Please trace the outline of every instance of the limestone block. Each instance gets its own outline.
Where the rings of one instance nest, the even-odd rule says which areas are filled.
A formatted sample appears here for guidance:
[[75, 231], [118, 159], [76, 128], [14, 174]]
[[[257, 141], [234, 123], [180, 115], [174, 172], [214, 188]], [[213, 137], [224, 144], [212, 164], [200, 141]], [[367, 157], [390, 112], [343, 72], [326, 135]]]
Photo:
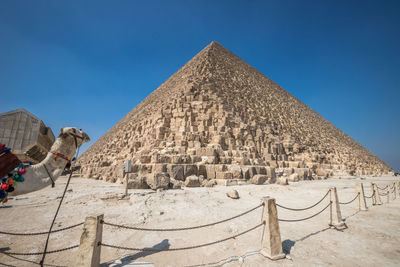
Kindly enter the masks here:
[[328, 177], [328, 173], [323, 169], [322, 168], [318, 168], [318, 170], [317, 168], [315, 172], [316, 174], [317, 175], [325, 178]]
[[299, 181], [299, 177], [298, 173], [294, 173], [290, 175], [289, 174], [288, 181], [291, 182], [297, 182]]
[[172, 185], [172, 189], [179, 189], [183, 187], [184, 186], [184, 182], [179, 180], [171, 179], [170, 182]]
[[249, 167], [241, 167], [242, 173], [243, 178], [246, 179], [250, 179], [250, 176]]
[[193, 175], [186, 177], [186, 178], [184, 183], [186, 187], [200, 187], [201, 184], [198, 176], [194, 175]]
[[260, 185], [265, 183], [268, 179], [269, 178], [265, 175], [257, 174], [253, 176], [250, 181], [251, 181], [252, 184]]
[[256, 166], [254, 167], [255, 169], [256, 174], [260, 174], [265, 175], [267, 174], [266, 168], [263, 166]]
[[294, 173], [294, 169], [292, 168], [283, 168], [283, 174], [284, 176], [288, 176]]
[[128, 189], [148, 189], [149, 187], [147, 183], [146, 182], [146, 177], [141, 176], [137, 176], [139, 175], [135, 173], [136, 174], [128, 174]]
[[151, 161], [151, 156], [149, 155], [141, 155], [140, 158], [140, 162], [143, 164], [150, 163]]
[[205, 185], [205, 187], [212, 187], [216, 185], [217, 185], [217, 183], [215, 179], [210, 179], [212, 180], [208, 180]]
[[223, 172], [216, 172], [216, 179], [231, 179], [233, 178], [233, 174], [230, 172], [226, 172], [227, 171]]
[[217, 156], [216, 150], [214, 148], [210, 147], [201, 147], [197, 149], [196, 154], [196, 155], [203, 156]]
[[216, 176], [215, 165], [205, 165], [206, 171], [206, 177], [209, 179], [215, 179]]
[[275, 168], [271, 167], [266, 167], [267, 175], [269, 183], [275, 183], [276, 179], [276, 177]]
[[198, 174], [200, 176], [202, 175], [203, 177], [208, 178], [207, 176], [207, 172], [206, 165], [202, 164], [197, 164]]
[[184, 176], [184, 166], [182, 165], [174, 165], [170, 164], [172, 165], [168, 165], [168, 172], [170, 175], [171, 179], [179, 180], [184, 181], [185, 177]]
[[295, 161], [289, 161], [291, 162], [286, 162], [288, 163], [288, 167], [295, 168], [299, 168], [299, 162]]
[[234, 179], [241, 179], [243, 178], [242, 173], [241, 167], [238, 165], [231, 165], [228, 167], [228, 171], [231, 172]]
[[198, 170], [197, 165], [191, 164], [186, 164], [188, 165], [184, 165], [184, 177], [187, 177], [193, 175], [198, 175]]
[[287, 177], [282, 177], [278, 178], [278, 184], [283, 185], [288, 185], [289, 184], [288, 179]]
[[231, 190], [233, 191], [229, 191], [227, 194], [228, 197], [234, 199], [239, 199], [239, 194], [237, 190]]
[[164, 172], [165, 173], [153, 173], [146, 176], [146, 182], [149, 186], [151, 189], [155, 190], [160, 188], [164, 189], [168, 189], [170, 181], [170, 177], [168, 173]]
[[167, 172], [167, 164], [154, 164], [153, 163], [152, 172], [157, 172], [155, 173], [162, 172]]

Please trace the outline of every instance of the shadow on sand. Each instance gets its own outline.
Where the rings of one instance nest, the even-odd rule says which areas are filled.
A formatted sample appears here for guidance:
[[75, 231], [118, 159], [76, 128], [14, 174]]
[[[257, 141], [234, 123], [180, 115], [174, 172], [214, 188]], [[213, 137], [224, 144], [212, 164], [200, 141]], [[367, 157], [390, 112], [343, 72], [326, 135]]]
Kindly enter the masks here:
[[[129, 255], [126, 255], [118, 259], [122, 262], [120, 263], [115, 263], [114, 264], [115, 260], [104, 263], [99, 266], [104, 267], [110, 266], [112, 263], [114, 267], [122, 267], [126, 265], [127, 264], [134, 264], [133, 262], [137, 259], [139, 258], [148, 256], [152, 254], [158, 253], [160, 251], [142, 251], [137, 253]], [[168, 249], [170, 246], [169, 241], [168, 239], [164, 239], [163, 241], [157, 244], [150, 248], [143, 248], [146, 249]]]
[[[6, 256], [14, 259], [20, 261], [25, 262], [30, 264], [29, 266], [33, 265], [37, 265], [40, 266], [40, 264], [41, 263], [30, 260], [29, 260], [19, 257], [12, 255], [7, 254], [7, 250], [8, 251], [11, 249], [8, 247], [4, 247], [6, 248], [0, 248], [0, 253]], [[18, 265], [6, 264], [1, 262], [0, 263], [0, 267], [2, 266], [9, 267], [17, 267], [21, 265]], [[62, 265], [58, 265], [48, 264], [44, 263], [44, 266], [55, 267], [67, 267]]]

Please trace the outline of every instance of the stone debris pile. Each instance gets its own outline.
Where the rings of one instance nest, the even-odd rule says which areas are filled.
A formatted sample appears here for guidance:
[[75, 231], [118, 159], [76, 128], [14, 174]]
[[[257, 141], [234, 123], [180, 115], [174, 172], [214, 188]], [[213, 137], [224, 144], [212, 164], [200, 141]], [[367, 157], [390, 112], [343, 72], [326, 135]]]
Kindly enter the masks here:
[[184, 186], [234, 185], [248, 183], [260, 184], [277, 183], [285, 184], [302, 180], [327, 178], [333, 175], [381, 175], [392, 171], [390, 167], [362, 146], [271, 80], [216, 42], [212, 42], [130, 112], [84, 153], [78, 160], [82, 176], [114, 182], [122, 182], [122, 171], [125, 160], [133, 160], [133, 173], [128, 174], [131, 188], [177, 188]]

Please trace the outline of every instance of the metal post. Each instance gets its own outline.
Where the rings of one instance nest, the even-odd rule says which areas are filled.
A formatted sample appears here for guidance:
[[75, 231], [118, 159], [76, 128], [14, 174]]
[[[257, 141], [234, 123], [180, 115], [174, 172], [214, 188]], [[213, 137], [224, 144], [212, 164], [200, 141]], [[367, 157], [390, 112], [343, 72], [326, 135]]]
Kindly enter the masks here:
[[103, 225], [100, 220], [103, 220], [103, 214], [96, 216], [92, 216], [86, 217], [84, 225], [83, 232], [81, 236], [80, 243], [74, 267], [99, 267], [100, 265], [101, 246], [97, 244], [102, 241], [102, 233]]
[[285, 258], [285, 254], [283, 253], [279, 226], [278, 217], [275, 199], [269, 197], [265, 197], [262, 199], [264, 203], [263, 216], [263, 220], [265, 223], [263, 231], [262, 240], [262, 245], [261, 254], [271, 259], [272, 260], [276, 260], [280, 259]]

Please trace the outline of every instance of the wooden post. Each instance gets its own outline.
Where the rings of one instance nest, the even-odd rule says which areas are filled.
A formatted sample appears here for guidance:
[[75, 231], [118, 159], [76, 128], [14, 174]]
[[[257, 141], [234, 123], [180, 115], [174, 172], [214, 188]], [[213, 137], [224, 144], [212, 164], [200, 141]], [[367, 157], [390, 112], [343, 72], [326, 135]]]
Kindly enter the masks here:
[[280, 259], [285, 258], [285, 254], [283, 253], [282, 246], [280, 231], [279, 226], [278, 217], [275, 199], [269, 197], [265, 197], [262, 199], [264, 204], [263, 213], [263, 217], [262, 219], [265, 223], [263, 231], [262, 240], [262, 245], [261, 254], [271, 259], [272, 260], [276, 260]]
[[344, 223], [342, 219], [339, 201], [338, 199], [336, 187], [332, 187], [331, 189], [330, 187], [331, 200], [332, 202], [331, 207], [330, 226], [332, 226], [336, 229], [338, 230], [342, 230], [347, 228], [346, 224]]
[[102, 241], [102, 232], [103, 224], [99, 222], [102, 220], [104, 215], [102, 214], [97, 216], [92, 216], [86, 217], [84, 225], [83, 232], [81, 236], [80, 243], [74, 267], [100, 267], [100, 259], [101, 247], [97, 244]]
[[373, 192], [374, 194], [373, 201], [374, 205], [382, 205], [382, 202], [380, 197], [378, 188], [376, 184], [374, 183], [372, 183]]
[[364, 192], [363, 185], [362, 183], [357, 183], [356, 186], [356, 192], [359, 193], [358, 209], [361, 211], [367, 211], [368, 209], [366, 203]]

